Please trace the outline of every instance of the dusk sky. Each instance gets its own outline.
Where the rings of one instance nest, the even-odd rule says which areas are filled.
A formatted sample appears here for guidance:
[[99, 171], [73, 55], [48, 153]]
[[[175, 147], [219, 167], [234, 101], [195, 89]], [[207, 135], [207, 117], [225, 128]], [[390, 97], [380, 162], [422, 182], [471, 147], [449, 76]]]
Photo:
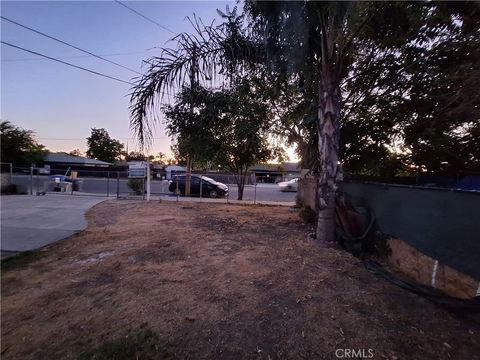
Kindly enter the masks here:
[[[105, 128], [111, 136], [128, 145], [129, 152], [135, 150], [135, 142], [129, 129], [129, 85], [105, 78], [1, 44], [1, 119], [10, 121], [16, 125], [36, 131], [38, 141], [53, 151], [70, 151], [76, 148], [86, 151], [86, 139], [92, 127]], [[160, 54], [154, 47], [163, 46], [174, 35], [112, 1], [71, 1], [47, 2], [1, 1], [2, 16], [138, 71], [142, 73], [142, 60]], [[6, 42], [126, 81], [132, 81], [135, 73], [93, 57], [13, 24], [2, 20], [1, 25], [1, 40]], [[226, 3], [234, 6], [235, 2], [219, 1], [130, 1], [124, 3], [174, 32], [192, 31], [186, 17], [194, 13], [208, 23], [218, 17], [216, 9], [225, 9]], [[170, 153], [170, 139], [164, 134], [163, 126], [156, 129], [154, 144], [148, 153], [155, 154], [159, 152]]]

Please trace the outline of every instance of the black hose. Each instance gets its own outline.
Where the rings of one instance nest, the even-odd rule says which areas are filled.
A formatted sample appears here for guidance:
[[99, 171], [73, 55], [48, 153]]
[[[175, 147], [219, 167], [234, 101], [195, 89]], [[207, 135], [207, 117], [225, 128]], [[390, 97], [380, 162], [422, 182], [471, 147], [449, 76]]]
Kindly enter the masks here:
[[397, 277], [389, 272], [378, 263], [369, 259], [364, 259], [363, 262], [368, 271], [372, 272], [393, 284], [425, 298], [457, 314], [464, 316], [477, 323], [480, 324], [480, 295], [472, 299], [462, 299], [453, 297], [446, 295], [438, 290], [424, 285], [404, 280]]

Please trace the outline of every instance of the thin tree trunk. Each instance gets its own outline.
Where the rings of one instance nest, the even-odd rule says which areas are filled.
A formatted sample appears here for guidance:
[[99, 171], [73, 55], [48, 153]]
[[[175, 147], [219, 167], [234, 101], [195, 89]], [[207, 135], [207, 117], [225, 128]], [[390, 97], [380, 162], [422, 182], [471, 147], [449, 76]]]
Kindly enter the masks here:
[[243, 200], [243, 196], [245, 183], [246, 171], [244, 175], [242, 172], [242, 170], [239, 171], [241, 172], [237, 175], [237, 179], [238, 195], [237, 200]]
[[185, 190], [185, 196], [190, 196], [191, 184], [191, 177], [192, 163], [189, 155], [187, 155], [186, 173]]
[[317, 122], [318, 140], [319, 164], [319, 174], [317, 188], [317, 205], [318, 215], [316, 237], [318, 241], [331, 243], [335, 241], [335, 207], [336, 181], [338, 166], [339, 130], [339, 121], [340, 111], [339, 106], [340, 94], [340, 90], [338, 85], [334, 79], [332, 72], [328, 67], [324, 67], [322, 73], [320, 84], [318, 118]]
[[243, 200], [244, 186], [243, 182], [242, 184], [238, 184], [238, 195], [237, 200]]

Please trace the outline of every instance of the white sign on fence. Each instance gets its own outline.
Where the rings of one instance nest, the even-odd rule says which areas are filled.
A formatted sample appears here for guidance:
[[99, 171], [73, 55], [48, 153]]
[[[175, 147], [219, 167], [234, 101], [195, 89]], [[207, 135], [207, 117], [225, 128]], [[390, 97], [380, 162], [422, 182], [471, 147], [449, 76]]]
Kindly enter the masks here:
[[129, 167], [129, 172], [128, 177], [131, 178], [144, 178], [146, 177], [147, 169], [146, 164], [142, 163], [130, 164]]

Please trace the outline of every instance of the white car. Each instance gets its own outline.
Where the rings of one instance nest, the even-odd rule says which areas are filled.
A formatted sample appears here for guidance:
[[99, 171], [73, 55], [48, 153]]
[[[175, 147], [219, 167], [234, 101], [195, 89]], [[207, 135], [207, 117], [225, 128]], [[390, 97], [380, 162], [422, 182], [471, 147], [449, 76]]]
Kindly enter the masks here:
[[296, 192], [298, 189], [298, 184], [299, 178], [295, 178], [288, 181], [283, 182], [279, 182], [278, 184], [280, 191], [289, 191]]

